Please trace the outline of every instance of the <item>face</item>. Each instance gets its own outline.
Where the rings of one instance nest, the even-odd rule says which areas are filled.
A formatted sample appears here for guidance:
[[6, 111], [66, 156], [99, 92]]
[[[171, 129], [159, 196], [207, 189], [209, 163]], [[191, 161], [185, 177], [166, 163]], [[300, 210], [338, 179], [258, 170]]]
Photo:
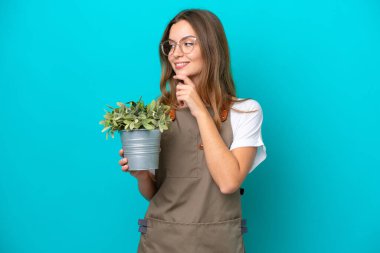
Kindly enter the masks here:
[[[178, 45], [177, 45], [172, 53], [167, 56], [170, 63], [175, 73], [178, 74], [188, 76], [196, 84], [200, 74], [203, 66], [203, 61], [200, 48], [199, 41], [196, 41], [192, 50], [190, 53], [183, 53]], [[182, 38], [189, 36], [189, 35], [197, 37], [197, 35], [189, 23], [185, 20], [181, 20], [173, 25], [170, 30], [169, 39], [175, 42], [179, 42], [183, 39], [182, 42], [186, 42], [187, 40]], [[182, 46], [183, 47], [187, 46], [184, 43]]]

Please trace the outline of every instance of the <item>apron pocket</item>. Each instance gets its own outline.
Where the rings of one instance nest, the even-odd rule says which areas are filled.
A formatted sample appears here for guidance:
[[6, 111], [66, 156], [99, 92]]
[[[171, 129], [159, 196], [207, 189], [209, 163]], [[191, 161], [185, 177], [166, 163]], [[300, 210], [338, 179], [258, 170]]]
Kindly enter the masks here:
[[166, 176], [170, 178], [200, 178], [200, 167], [198, 163], [199, 159], [198, 158], [198, 154], [195, 143], [192, 145], [182, 149], [180, 153], [179, 153], [174, 157], [170, 157], [170, 159], [165, 159], [166, 161], [164, 165], [166, 172]]
[[166, 177], [173, 178], [200, 178], [199, 151], [197, 146], [197, 142], [199, 138], [199, 133], [198, 135], [193, 133], [189, 130], [189, 134], [185, 134], [180, 138], [177, 136], [173, 136], [172, 137], [173, 133], [168, 133], [162, 136], [161, 142], [160, 165], [160, 169], [163, 170]]

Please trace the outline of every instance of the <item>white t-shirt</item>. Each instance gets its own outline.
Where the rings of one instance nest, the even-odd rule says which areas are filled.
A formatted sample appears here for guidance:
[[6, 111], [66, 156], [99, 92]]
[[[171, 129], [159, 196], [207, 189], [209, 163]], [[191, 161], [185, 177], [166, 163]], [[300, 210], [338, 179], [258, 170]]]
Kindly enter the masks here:
[[[233, 135], [233, 141], [230, 147], [230, 150], [240, 147], [245, 147], [250, 146], [257, 147], [256, 155], [252, 166], [249, 172], [250, 173], [261, 163], [266, 159], [266, 148], [263, 142], [261, 128], [263, 120], [263, 116], [262, 109], [259, 103], [255, 100], [250, 99], [243, 102], [237, 102], [233, 104], [232, 108], [243, 111], [252, 111], [256, 110], [258, 111], [248, 113], [240, 112], [230, 109], [230, 116], [231, 124]], [[150, 170], [151, 174], [155, 174], [155, 170]], [[239, 97], [238, 100], [242, 100]]]
[[[233, 134], [233, 141], [230, 147], [230, 150], [240, 147], [245, 147], [250, 146], [257, 147], [256, 155], [252, 166], [249, 172], [250, 173], [261, 163], [266, 159], [266, 148], [262, 137], [261, 128], [263, 120], [263, 114], [262, 109], [259, 103], [255, 100], [250, 99], [243, 102], [234, 103], [232, 107], [242, 111], [250, 111], [257, 110], [257, 111], [248, 113], [238, 112], [232, 109], [230, 111], [230, 115], [231, 123]], [[241, 101], [241, 98], [237, 99]]]

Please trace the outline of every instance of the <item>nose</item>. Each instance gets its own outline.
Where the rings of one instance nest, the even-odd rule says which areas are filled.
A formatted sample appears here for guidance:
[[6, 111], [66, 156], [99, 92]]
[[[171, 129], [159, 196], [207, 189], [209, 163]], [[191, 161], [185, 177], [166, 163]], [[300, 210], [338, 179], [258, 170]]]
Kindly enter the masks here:
[[182, 56], [183, 54], [181, 48], [180, 50], [180, 45], [178, 44], [174, 47], [173, 56], [175, 57]]

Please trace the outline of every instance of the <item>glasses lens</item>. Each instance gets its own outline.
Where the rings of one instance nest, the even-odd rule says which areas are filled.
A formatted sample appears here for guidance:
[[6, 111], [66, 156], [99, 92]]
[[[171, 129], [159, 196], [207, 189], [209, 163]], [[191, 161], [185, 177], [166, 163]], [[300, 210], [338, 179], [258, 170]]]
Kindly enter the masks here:
[[164, 41], [161, 45], [162, 52], [166, 55], [169, 55], [174, 47], [174, 43], [170, 41]]
[[[193, 49], [195, 44], [196, 38], [192, 37], [187, 37], [189, 38], [185, 38], [179, 42], [180, 47], [183, 53], [186, 54], [190, 53]], [[176, 43], [170, 40], [165, 40], [167, 41], [162, 42], [161, 47], [163, 54], [167, 56], [173, 53], [175, 46], [176, 48]]]
[[181, 46], [183, 53], [188, 54], [186, 53], [190, 53], [193, 50], [195, 42], [195, 38], [190, 38], [192, 37], [188, 38], [184, 39], [185, 40], [181, 42]]

